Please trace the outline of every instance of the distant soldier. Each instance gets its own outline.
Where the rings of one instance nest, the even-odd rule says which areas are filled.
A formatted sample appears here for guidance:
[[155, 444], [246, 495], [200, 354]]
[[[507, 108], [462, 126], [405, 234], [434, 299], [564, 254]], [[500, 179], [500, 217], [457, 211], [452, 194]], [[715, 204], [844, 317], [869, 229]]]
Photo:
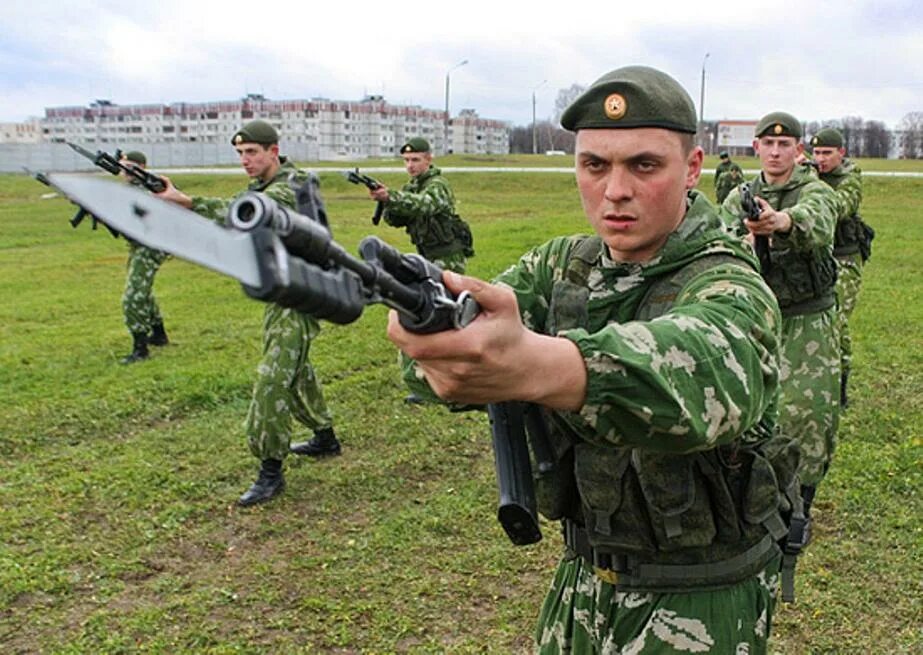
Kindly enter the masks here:
[[[311, 316], [273, 303], [266, 303], [263, 322], [263, 347], [245, 427], [250, 451], [262, 461], [257, 479], [238, 501], [239, 506], [247, 506], [267, 501], [284, 489], [282, 463], [289, 452], [316, 457], [340, 454], [341, 446], [334, 433], [331, 415], [324, 398], [320, 383], [308, 358], [310, 345], [320, 332], [319, 322]], [[290, 183], [306, 183], [309, 175], [279, 154], [278, 133], [269, 123], [258, 119], [247, 123], [233, 135], [231, 142], [238, 154], [242, 166], [251, 180], [247, 190], [262, 192], [283, 206], [296, 210], [295, 192]], [[223, 222], [232, 199], [188, 197], [170, 184], [161, 197], [178, 203], [214, 220]], [[314, 437], [308, 441], [290, 445], [292, 417], [314, 431]]]
[[838, 263], [838, 276], [836, 286], [841, 354], [841, 380], [840, 403], [843, 408], [848, 404], [847, 387], [852, 357], [852, 344], [848, 326], [849, 318], [855, 307], [861, 285], [863, 256], [860, 250], [866, 239], [864, 224], [859, 215], [859, 208], [862, 198], [861, 169], [846, 157], [843, 135], [834, 128], [823, 128], [811, 140], [814, 160], [822, 180], [835, 189], [838, 205], [838, 214], [834, 246], [834, 254]]
[[743, 171], [740, 166], [731, 160], [728, 152], [722, 151], [719, 156], [720, 161], [716, 169], [714, 180], [715, 184], [717, 203], [722, 203], [733, 188], [744, 181]]
[[[125, 365], [149, 358], [149, 345], [160, 346], [167, 345], [169, 341], [165, 330], [161, 313], [153, 292], [154, 278], [161, 265], [170, 255], [164, 252], [150, 248], [129, 239], [129, 251], [126, 284], [122, 299], [122, 305], [125, 324], [131, 334], [133, 342], [132, 351], [120, 360]], [[146, 168], [147, 158], [141, 151], [130, 151], [123, 155], [120, 163], [129, 167]], [[124, 172], [120, 174], [132, 184], [141, 184]]]
[[382, 185], [368, 192], [373, 200], [384, 203], [384, 220], [391, 226], [405, 228], [420, 255], [444, 269], [460, 273], [465, 273], [466, 258], [474, 255], [473, 244], [470, 228], [456, 213], [455, 198], [447, 181], [442, 177], [441, 170], [432, 163], [432, 155], [429, 142], [418, 136], [407, 141], [400, 150], [407, 171], [412, 178], [399, 192]]
[[[443, 269], [461, 273], [465, 273], [467, 258], [474, 255], [472, 234], [468, 225], [456, 212], [454, 195], [447, 181], [442, 177], [441, 170], [432, 163], [432, 155], [429, 142], [420, 137], [410, 138], [399, 150], [411, 180], [398, 191], [390, 190], [384, 185], [369, 190], [370, 197], [384, 205], [384, 220], [391, 226], [405, 228], [420, 255], [436, 264]], [[418, 405], [423, 399], [412, 393], [405, 397], [405, 402]]]
[[797, 440], [801, 446], [802, 456], [799, 473], [807, 518], [818, 485], [828, 470], [834, 450], [838, 418], [840, 363], [835, 294], [836, 262], [832, 254], [837, 211], [837, 200], [831, 188], [820, 180], [812, 167], [796, 165], [796, 160], [803, 152], [801, 122], [786, 112], [773, 112], [763, 117], [756, 126], [754, 148], [760, 159], [762, 172], [748, 184], [761, 210], [758, 220], [745, 222], [739, 186], [731, 191], [723, 206], [734, 220], [733, 227], [754, 236], [769, 237], [771, 266], [763, 275], [778, 300], [782, 315], [782, 347], [780, 355], [781, 396], [779, 421], [783, 434]]

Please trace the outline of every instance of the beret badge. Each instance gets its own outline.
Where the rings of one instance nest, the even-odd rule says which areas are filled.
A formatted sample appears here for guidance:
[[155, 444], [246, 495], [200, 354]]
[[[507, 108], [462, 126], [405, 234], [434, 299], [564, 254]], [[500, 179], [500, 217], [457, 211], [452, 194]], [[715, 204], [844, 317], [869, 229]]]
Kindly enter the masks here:
[[612, 120], [619, 120], [626, 114], [627, 108], [627, 103], [625, 99], [621, 94], [613, 93], [606, 97], [604, 101], [604, 111], [607, 117]]

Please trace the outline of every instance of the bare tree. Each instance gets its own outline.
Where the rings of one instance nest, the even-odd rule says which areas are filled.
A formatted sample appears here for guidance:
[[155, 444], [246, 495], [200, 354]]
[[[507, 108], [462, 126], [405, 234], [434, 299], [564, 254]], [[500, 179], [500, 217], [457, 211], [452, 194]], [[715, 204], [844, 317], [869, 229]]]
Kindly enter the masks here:
[[908, 112], [902, 119], [900, 126], [901, 133], [900, 140], [900, 156], [903, 158], [910, 158], [915, 159], [923, 156], [923, 112]]
[[892, 135], [883, 122], [879, 121], [867, 121], [866, 126], [865, 148], [862, 156], [882, 158], [887, 158], [891, 150]]
[[552, 122], [556, 125], [560, 123], [561, 116], [567, 107], [579, 96], [585, 91], [585, 87], [578, 84], [572, 84], [569, 88], [559, 90], [555, 103], [555, 111]]

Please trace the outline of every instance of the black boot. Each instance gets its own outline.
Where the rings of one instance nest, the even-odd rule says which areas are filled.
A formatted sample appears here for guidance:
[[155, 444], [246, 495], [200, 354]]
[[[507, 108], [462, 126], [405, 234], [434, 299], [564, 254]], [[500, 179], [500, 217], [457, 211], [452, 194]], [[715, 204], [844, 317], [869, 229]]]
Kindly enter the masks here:
[[151, 335], [148, 340], [148, 344], [156, 346], [164, 346], [169, 344], [169, 340], [164, 328], [162, 321], [161, 323], [152, 324], [152, 330]]
[[267, 501], [274, 497], [284, 489], [285, 483], [282, 471], [282, 460], [267, 459], [262, 461], [258, 478], [251, 486], [238, 500], [238, 505], [244, 507]]
[[424, 399], [414, 393], [412, 393], [406, 396], [405, 396], [404, 400], [405, 404], [423, 404], [425, 403]]
[[120, 360], [120, 363], [124, 364], [128, 364], [149, 358], [148, 341], [147, 335], [143, 333], [133, 333], [133, 351]]
[[849, 374], [849, 369], [843, 369], [841, 373], [840, 396], [840, 407], [845, 410], [849, 404], [847, 393], [847, 389]]
[[315, 436], [309, 441], [292, 444], [289, 451], [295, 454], [316, 457], [334, 456], [341, 454], [341, 444], [337, 439], [332, 428], [328, 428], [315, 431]]

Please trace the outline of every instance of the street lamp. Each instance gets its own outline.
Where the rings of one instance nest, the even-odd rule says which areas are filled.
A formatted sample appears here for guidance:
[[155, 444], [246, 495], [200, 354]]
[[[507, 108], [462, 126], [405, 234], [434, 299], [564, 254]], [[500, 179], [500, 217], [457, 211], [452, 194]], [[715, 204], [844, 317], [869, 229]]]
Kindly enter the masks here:
[[703, 146], [705, 145], [704, 136], [704, 99], [705, 95], [706, 61], [711, 53], [706, 53], [703, 59], [701, 77], [699, 116], [699, 136], [701, 140], [700, 142]]
[[536, 116], [536, 96], [535, 91], [546, 83], [548, 80], [543, 80], [540, 84], [533, 88], [532, 93], [532, 154], [537, 154]]
[[450, 79], [450, 73], [457, 68], [467, 64], [468, 60], [467, 59], [460, 62], [451, 68], [446, 72], [445, 83], [445, 111], [444, 134], [444, 154], [447, 154], [449, 149], [449, 101]]

